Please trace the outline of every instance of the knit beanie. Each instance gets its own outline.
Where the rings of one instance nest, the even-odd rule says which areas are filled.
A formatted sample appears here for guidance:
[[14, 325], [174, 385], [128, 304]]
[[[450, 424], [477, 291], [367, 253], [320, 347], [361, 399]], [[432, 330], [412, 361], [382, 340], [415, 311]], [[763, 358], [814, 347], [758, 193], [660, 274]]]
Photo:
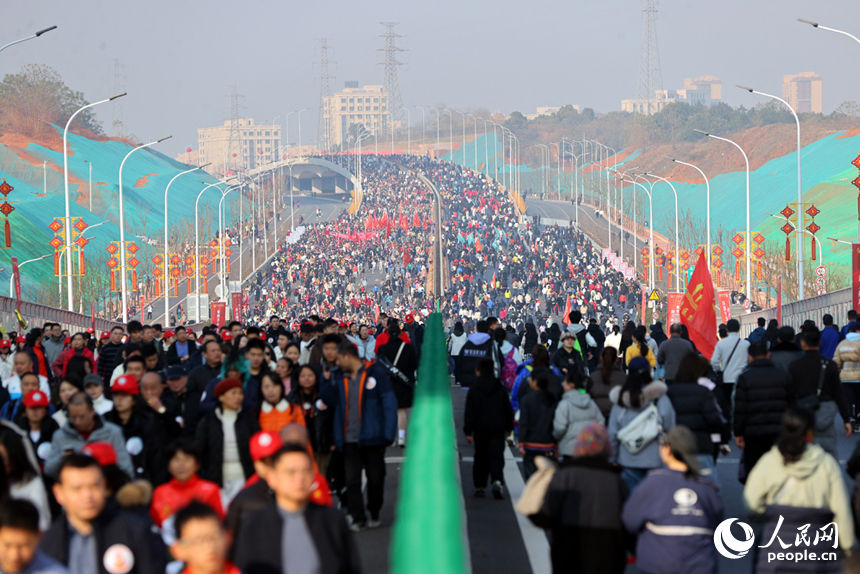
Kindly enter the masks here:
[[572, 453], [575, 458], [586, 457], [596, 457], [608, 459], [611, 453], [611, 448], [607, 430], [605, 426], [599, 423], [590, 423], [582, 429], [577, 436]]

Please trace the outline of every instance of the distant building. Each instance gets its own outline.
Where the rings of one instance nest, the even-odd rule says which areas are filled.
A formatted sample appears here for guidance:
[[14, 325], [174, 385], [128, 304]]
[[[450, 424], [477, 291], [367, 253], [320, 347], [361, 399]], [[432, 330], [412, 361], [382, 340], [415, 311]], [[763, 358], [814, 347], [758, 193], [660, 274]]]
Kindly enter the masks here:
[[281, 137], [281, 127], [277, 125], [255, 125], [253, 119], [241, 118], [238, 122], [238, 142], [231, 153], [230, 146], [231, 121], [227, 119], [222, 126], [198, 129], [198, 158], [197, 165], [211, 164], [204, 170], [214, 175], [238, 169], [253, 169], [262, 164], [269, 163], [282, 156], [285, 152], [279, 152]]
[[[527, 114], [525, 117], [529, 120], [533, 120], [540, 116], [547, 116], [552, 115], [558, 112], [562, 108], [559, 106], [554, 107], [536, 107], [536, 113], [532, 114]], [[572, 108], [579, 112], [581, 108], [577, 105], [571, 105]]]
[[349, 138], [350, 127], [361, 125], [373, 135], [377, 135], [389, 128], [388, 94], [381, 85], [373, 85], [357, 87], [357, 82], [347, 82], [343, 91], [324, 98], [324, 121], [329, 131], [332, 144], [337, 145], [343, 145]]
[[654, 99], [634, 99], [622, 100], [622, 111], [651, 115], [660, 111], [668, 104], [680, 102], [692, 105], [700, 104], [705, 106], [709, 106], [721, 100], [721, 82], [716, 76], [702, 76], [698, 78], [687, 78], [684, 82], [684, 88], [679, 90], [656, 90]]
[[803, 112], [822, 113], [822, 80], [815, 72], [806, 72], [794, 75], [788, 75], [784, 76], [782, 89], [782, 97], [799, 113]]
[[175, 160], [189, 165], [202, 165], [198, 161], [198, 151], [191, 149], [191, 151], [184, 151], [178, 154], [175, 158]]

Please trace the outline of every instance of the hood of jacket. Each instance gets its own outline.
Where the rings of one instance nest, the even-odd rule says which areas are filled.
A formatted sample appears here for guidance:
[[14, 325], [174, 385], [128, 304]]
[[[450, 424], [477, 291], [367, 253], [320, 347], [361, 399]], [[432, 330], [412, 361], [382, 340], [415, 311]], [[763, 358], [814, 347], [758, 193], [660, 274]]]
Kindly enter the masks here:
[[846, 340], [850, 342], [854, 342], [860, 340], [860, 333], [859, 333], [850, 332], [846, 334]]
[[586, 330], [586, 326], [580, 323], [572, 324], [567, 326], [566, 330], [571, 333], [577, 335], [581, 332]]
[[[666, 394], [668, 387], [666, 384], [660, 381], [652, 381], [642, 389], [640, 405], [644, 405], [646, 403], [657, 399]], [[617, 386], [610, 389], [609, 397], [613, 404], [618, 404], [626, 408], [631, 408], [629, 393], [625, 392], [622, 397], [621, 390], [623, 386]]]
[[468, 341], [476, 345], [482, 345], [486, 343], [491, 337], [486, 333], [475, 332], [468, 336]]
[[452, 334], [455, 336], [459, 336], [464, 334], [464, 329], [462, 323], [458, 322], [455, 326]]
[[786, 474], [797, 479], [805, 479], [814, 473], [820, 464], [822, 464], [827, 455], [823, 449], [817, 444], [808, 444], [800, 459], [796, 462], [784, 466]]
[[793, 343], [780, 342], [770, 349], [771, 353], [782, 351], [789, 352], [801, 352], [801, 350], [798, 346]]
[[562, 396], [561, 401], [569, 403], [574, 406], [581, 409], [586, 409], [590, 404], [592, 399], [588, 394], [584, 393], [577, 389], [565, 392]]
[[500, 381], [492, 377], [479, 377], [472, 387], [477, 392], [486, 396], [490, 396], [499, 391], [504, 389]]

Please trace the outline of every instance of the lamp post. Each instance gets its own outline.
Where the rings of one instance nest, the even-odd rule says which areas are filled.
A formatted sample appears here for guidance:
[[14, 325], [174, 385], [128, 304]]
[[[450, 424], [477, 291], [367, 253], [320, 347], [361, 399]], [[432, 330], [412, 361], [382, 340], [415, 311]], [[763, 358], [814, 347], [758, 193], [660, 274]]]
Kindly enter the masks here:
[[[225, 181], [221, 181], [205, 186], [199, 193], [195, 202], [195, 260], [199, 262], [199, 215], [198, 210], [199, 204], [199, 200], [205, 191], [212, 187], [216, 187], [220, 185], [226, 185], [227, 182], [235, 180], [235, 178], [231, 178]], [[196, 315], [199, 322], [200, 314], [200, 276], [198, 272], [196, 275]], [[217, 188], [224, 194], [223, 190]]]
[[453, 115], [449, 109], [443, 107], [443, 111], [448, 113], [449, 117], [449, 148], [450, 162], [455, 163], [453, 159]]
[[[818, 245], [818, 253], [819, 251], [818, 262], [819, 266], [823, 264], [823, 251], [821, 242], [819, 238], [807, 229], [802, 229], [805, 233], [809, 234]], [[781, 214], [764, 213], [771, 217], [782, 219], [790, 223], [790, 220]], [[838, 242], [844, 243], [846, 242], [831, 238], [826, 238]]]
[[[454, 112], [461, 115], [462, 119], [462, 143], [463, 163], [463, 167], [466, 168], [466, 150], [465, 131], [466, 115], [464, 112], [456, 111]], [[452, 156], [452, 162], [453, 160], [453, 154]]]
[[[749, 175], [749, 163], [747, 155], [741, 147], [733, 141], [696, 129], [696, 132], [711, 138], [730, 143], [736, 147], [742, 154], [744, 158], [746, 167], [746, 221], [747, 251], [749, 252], [751, 246], [750, 223], [750, 198]], [[751, 288], [751, 259], [748, 255], [746, 258], [746, 281], [745, 285], [746, 291], [745, 295], [750, 298], [752, 297]], [[799, 295], [802, 300], [803, 297], [803, 278], [799, 276]]]
[[[279, 115], [278, 115], [273, 118], [272, 123], [272, 135], [273, 137], [275, 133], [274, 128], [275, 124], [275, 120], [283, 116]], [[277, 158], [277, 147], [276, 149], [274, 145], [273, 147], [274, 153], [270, 154], [270, 158], [275, 159]], [[274, 139], [273, 142], [275, 141]]]
[[[119, 170], [119, 216], [120, 238], [120, 256], [121, 278], [121, 296], [123, 323], [128, 323], [127, 302], [127, 279], [126, 256], [124, 225], [124, 199], [122, 174], [125, 162], [136, 151], [150, 147], [156, 144], [171, 138], [173, 136], [167, 136], [156, 140], [136, 147], [127, 153], [121, 163]], [[71, 273], [71, 267], [67, 267], [67, 272]]]
[[422, 154], [426, 155], [425, 137], [426, 127], [425, 112], [424, 108], [419, 106], [415, 106], [416, 108], [421, 110], [422, 114]]
[[[492, 120], [487, 120], [494, 125], [494, 179], [498, 181], [498, 139], [497, 135], [496, 128], [501, 128], [501, 126]], [[503, 154], [504, 152], [504, 141], [503, 143]], [[504, 131], [503, 136], [504, 138]]]
[[[65, 217], [64, 222], [66, 241], [66, 262], [68, 275], [67, 282], [67, 307], [69, 311], [73, 311], [73, 293], [72, 288], [73, 284], [71, 270], [72, 270], [71, 227], [68, 163], [68, 147], [67, 136], [69, 127], [76, 116], [81, 112], [87, 109], [100, 104], [109, 102], [126, 95], [126, 93], [122, 93], [111, 97], [82, 107], [73, 113], [65, 125], [63, 136], [64, 182]], [[23, 41], [30, 38], [25, 38]]]
[[298, 131], [299, 155], [300, 159], [303, 155], [302, 141], [301, 134], [301, 114], [310, 108], [305, 108], [298, 111], [297, 115]]
[[[169, 182], [165, 190], [164, 203], [164, 255], [163, 255], [165, 267], [164, 280], [164, 310], [166, 327], [170, 328], [169, 297], [169, 276], [167, 272], [169, 256], [168, 239], [168, 197], [170, 186], [176, 179], [182, 175], [190, 173], [210, 165], [208, 162], [207, 164], [190, 169], [182, 172], [173, 177]], [[199, 262], [197, 262], [198, 267], [199, 269]]]
[[[285, 139], [289, 144], [289, 116], [298, 112], [294, 110], [290, 112], [285, 115]], [[288, 151], [288, 158], [291, 158], [291, 154], [289, 148]]]
[[[798, 253], [797, 258], [797, 269], [799, 285], [799, 298], [804, 299], [804, 262], [802, 213], [803, 213], [802, 183], [801, 172], [801, 128], [799, 118], [793, 107], [785, 100], [777, 96], [765, 93], [743, 86], [735, 86], [746, 91], [767, 97], [780, 102], [786, 106], [793, 115], [796, 122], [797, 169], [797, 204], [798, 224], [796, 228], [797, 234]], [[751, 240], [748, 235], [747, 240], [747, 252], [751, 247]]]
[[53, 30], [57, 28], [57, 25], [41, 30], [30, 36], [8, 43], [0, 47], [0, 51], [1, 51], [13, 45], [32, 39], [39, 37], [45, 33]]
[[540, 179], [541, 183], [541, 190], [542, 194], [546, 194], [546, 176], [544, 171], [546, 159], [545, 158], [549, 156], [548, 147], [544, 144], [536, 144], [532, 147], [539, 147], [541, 150], [541, 170], [542, 170]]
[[[675, 199], [675, 253], [676, 257], [679, 257], [679, 223], [678, 200], [678, 195], [676, 189], [672, 183], [668, 179], [649, 172], [645, 172], [644, 176], [653, 177], [668, 184], [672, 189]], [[676, 278], [676, 291], [680, 291], [680, 275], [677, 271], [675, 274]]]
[[[233, 186], [222, 192], [222, 196], [219, 205], [219, 230], [218, 234], [219, 242], [220, 276], [221, 296], [225, 301], [227, 300], [224, 280], [225, 276], [226, 263], [224, 253], [224, 240], [223, 231], [224, 227], [223, 220], [223, 208], [224, 200], [227, 194], [232, 191], [234, 191], [240, 186]], [[239, 273], [240, 281], [241, 279], [241, 268]], [[199, 304], [199, 293], [198, 295], [198, 306]], [[199, 312], [198, 314], [198, 321], [199, 319]]]
[[[32, 262], [39, 261], [48, 257], [53, 256], [53, 253], [50, 253], [37, 258], [26, 261], [17, 265], [19, 269], [25, 265]], [[10, 278], [9, 296], [10, 298], [14, 297], [13, 286], [13, 282], [14, 276], [13, 274]]]
[[[430, 107], [431, 111], [432, 109], [436, 115], [436, 145], [435, 152], [434, 156], [438, 156], [438, 150], [440, 143], [440, 117], [439, 119], [440, 114], [438, 109], [434, 107]], [[438, 157], [433, 158], [438, 160]]]
[[478, 164], [477, 141], [477, 124], [478, 118], [472, 114], [467, 114], [468, 116], [473, 118], [474, 122], [474, 163], [475, 167], [474, 170], [479, 173]]
[[403, 109], [407, 115], [407, 155], [411, 155], [411, 132], [410, 134], [411, 115], [409, 109], [404, 107]]
[[709, 180], [702, 170], [696, 166], [667, 156], [667, 159], [673, 162], [690, 167], [698, 171], [704, 179], [706, 184], [706, 238], [707, 263], [709, 272], [710, 274], [711, 256], [711, 251], [710, 247], [711, 233], [710, 201]]
[[486, 135], [488, 131], [487, 120], [483, 118], [475, 118], [477, 119], [481, 119], [484, 125], [484, 130], [482, 135], [484, 136], [485, 160], [485, 175], [489, 176], [489, 164], [488, 149], [488, 145], [486, 141]]
[[[653, 236], [653, 204], [651, 192], [642, 184], [632, 180], [626, 180], [622, 178], [623, 182], [628, 183], [642, 187], [643, 191], [648, 195], [649, 201], [649, 216], [650, 220], [649, 225], [650, 238], [649, 241], [652, 249], [654, 245]], [[652, 251], [649, 263], [650, 263], [649, 278], [649, 290], [653, 290], [654, 286], [654, 255]], [[635, 212], [635, 204], [634, 206], [634, 214]]]

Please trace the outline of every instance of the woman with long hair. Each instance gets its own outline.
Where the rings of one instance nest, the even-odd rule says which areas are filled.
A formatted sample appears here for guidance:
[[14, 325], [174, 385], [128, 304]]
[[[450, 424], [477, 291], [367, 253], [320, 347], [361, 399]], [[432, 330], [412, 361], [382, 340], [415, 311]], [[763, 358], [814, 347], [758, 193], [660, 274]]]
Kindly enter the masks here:
[[623, 367], [627, 368], [626, 352], [627, 348], [633, 344], [633, 334], [636, 329], [636, 324], [632, 321], [627, 321], [624, 326], [621, 332], [621, 340], [620, 340], [618, 352], [623, 361]]
[[610, 415], [608, 428], [613, 448], [613, 460], [623, 468], [622, 477], [631, 491], [638, 485], [648, 472], [661, 466], [661, 462], [657, 440], [653, 438], [636, 452], [632, 452], [621, 443], [618, 434], [652, 403], [656, 406], [662, 429], [667, 430], [675, 426], [675, 413], [670, 400], [666, 395], [668, 388], [662, 381], [653, 380], [650, 366], [644, 358], [636, 357], [630, 361], [628, 376], [623, 386], [613, 388], [609, 395], [613, 405]]
[[288, 397], [290, 402], [299, 406], [302, 410], [314, 456], [321, 473], [326, 476], [334, 442], [332, 422], [332, 411], [328, 409], [321, 410], [319, 401], [320, 393], [319, 374], [309, 365], [301, 365], [295, 373], [296, 384]]
[[[778, 527], [782, 534], [808, 528], [808, 533], [819, 532], [835, 535], [827, 542], [809, 548], [809, 552], [832, 552], [838, 539], [839, 550], [836, 561], [795, 563], [793, 571], [826, 572], [842, 572], [842, 554], [853, 546], [855, 533], [848, 494], [839, 463], [818, 445], [813, 443], [815, 431], [815, 416], [813, 412], [799, 407], [788, 408], [783, 417], [781, 431], [774, 446], [762, 456], [749, 472], [744, 490], [745, 503], [752, 513], [762, 516], [765, 522], [764, 532], [760, 540], [772, 541]], [[767, 563], [767, 552], [759, 552], [756, 572], [779, 572], [776, 563]], [[829, 528], [830, 523], [835, 523], [835, 528]]]
[[657, 367], [656, 358], [653, 352], [646, 342], [647, 332], [643, 325], [633, 331], [633, 344], [629, 345], [625, 352], [625, 362], [628, 366], [632, 359], [640, 356], [646, 359], [652, 369]]
[[295, 423], [305, 427], [305, 421], [301, 407], [292, 403], [287, 400], [284, 386], [279, 375], [272, 373], [264, 373], [261, 380], [261, 394], [263, 398], [258, 407], [256, 414], [261, 430], [279, 433], [283, 427]]
[[621, 364], [618, 360], [618, 351], [613, 347], [605, 347], [601, 355], [600, 369], [590, 375], [588, 390], [588, 394], [593, 398], [607, 421], [613, 404], [608, 395], [612, 388], [623, 385], [626, 379]]
[[295, 364], [292, 360], [284, 356], [278, 360], [274, 372], [280, 380], [284, 388], [286, 394], [290, 393], [292, 389], [291, 373], [293, 372]]
[[700, 475], [699, 470], [695, 435], [685, 426], [677, 426], [664, 434], [659, 441], [659, 456], [666, 468], [651, 472], [631, 494], [624, 507], [622, 518], [628, 532], [637, 538], [636, 551], [637, 571], [647, 574], [717, 574], [718, 561], [713, 532], [723, 519], [723, 506], [715, 484]]

